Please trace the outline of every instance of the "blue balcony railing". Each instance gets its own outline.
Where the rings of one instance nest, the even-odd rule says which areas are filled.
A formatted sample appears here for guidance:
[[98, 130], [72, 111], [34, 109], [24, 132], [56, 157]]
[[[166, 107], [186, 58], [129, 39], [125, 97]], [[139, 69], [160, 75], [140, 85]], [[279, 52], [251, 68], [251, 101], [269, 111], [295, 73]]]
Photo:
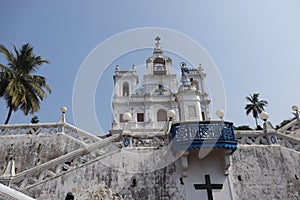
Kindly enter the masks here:
[[196, 148], [219, 148], [230, 149], [234, 152], [237, 148], [237, 141], [234, 134], [233, 123], [229, 122], [219, 121], [201, 121], [197, 122], [187, 122], [177, 123], [173, 124], [171, 128], [172, 138], [172, 149], [176, 150]]

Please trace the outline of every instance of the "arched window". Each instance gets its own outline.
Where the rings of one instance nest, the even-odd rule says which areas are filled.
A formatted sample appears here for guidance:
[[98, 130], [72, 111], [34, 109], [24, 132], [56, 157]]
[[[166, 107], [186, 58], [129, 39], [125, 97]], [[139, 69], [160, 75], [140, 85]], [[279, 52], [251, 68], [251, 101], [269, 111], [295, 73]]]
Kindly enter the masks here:
[[167, 119], [167, 112], [165, 110], [161, 109], [159, 111], [158, 109], [157, 116], [157, 121], [160, 122], [165, 122]]
[[123, 85], [123, 96], [128, 96], [129, 94], [129, 86], [128, 82], [124, 82]]

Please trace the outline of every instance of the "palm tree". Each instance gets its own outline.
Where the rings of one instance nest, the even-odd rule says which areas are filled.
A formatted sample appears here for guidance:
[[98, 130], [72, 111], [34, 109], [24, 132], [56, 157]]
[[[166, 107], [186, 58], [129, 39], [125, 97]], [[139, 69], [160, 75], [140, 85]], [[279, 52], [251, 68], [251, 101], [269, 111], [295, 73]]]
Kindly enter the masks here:
[[19, 50], [13, 45], [14, 52], [9, 51], [4, 45], [0, 45], [0, 54], [5, 55], [8, 65], [0, 64], [0, 97], [3, 97], [9, 110], [5, 123], [6, 125], [9, 121], [12, 113], [20, 109], [25, 115], [32, 114], [36, 112], [40, 109], [40, 103], [46, 96], [45, 88], [51, 94], [51, 90], [46, 81], [45, 77], [34, 74], [39, 68], [43, 63], [50, 63], [47, 59], [42, 58], [33, 54], [33, 48], [28, 43], [23, 45], [21, 49]]
[[262, 111], [264, 111], [264, 107], [269, 103], [265, 100], [259, 100], [259, 94], [257, 93], [252, 94], [254, 95], [248, 94], [250, 95], [246, 97], [246, 100], [249, 102], [251, 102], [245, 106], [246, 113], [247, 115], [252, 112], [254, 119], [255, 119], [256, 127], [258, 127], [258, 124], [257, 119]]

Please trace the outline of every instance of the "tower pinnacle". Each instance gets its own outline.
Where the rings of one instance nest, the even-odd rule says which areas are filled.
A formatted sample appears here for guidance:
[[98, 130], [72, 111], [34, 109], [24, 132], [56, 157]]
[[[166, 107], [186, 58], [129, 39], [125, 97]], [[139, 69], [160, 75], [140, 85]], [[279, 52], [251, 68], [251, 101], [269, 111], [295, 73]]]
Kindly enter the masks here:
[[161, 46], [161, 39], [158, 35], [155, 39], [155, 45], [154, 52], [152, 53], [159, 55], [163, 54], [163, 52]]
[[156, 43], [157, 44], [155, 44], [157, 49], [161, 49], [161, 45], [160, 41], [161, 39], [158, 35], [155, 39]]

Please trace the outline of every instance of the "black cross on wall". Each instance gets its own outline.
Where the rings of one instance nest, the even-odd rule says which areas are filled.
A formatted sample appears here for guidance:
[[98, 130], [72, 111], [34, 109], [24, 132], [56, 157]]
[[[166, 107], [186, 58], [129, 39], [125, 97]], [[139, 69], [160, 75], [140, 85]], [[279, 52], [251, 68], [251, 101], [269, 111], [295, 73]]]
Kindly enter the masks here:
[[223, 185], [224, 184], [211, 184], [210, 177], [209, 175], [205, 175], [205, 184], [194, 184], [195, 189], [198, 190], [205, 189], [207, 190], [208, 200], [213, 200], [212, 189], [222, 189]]

